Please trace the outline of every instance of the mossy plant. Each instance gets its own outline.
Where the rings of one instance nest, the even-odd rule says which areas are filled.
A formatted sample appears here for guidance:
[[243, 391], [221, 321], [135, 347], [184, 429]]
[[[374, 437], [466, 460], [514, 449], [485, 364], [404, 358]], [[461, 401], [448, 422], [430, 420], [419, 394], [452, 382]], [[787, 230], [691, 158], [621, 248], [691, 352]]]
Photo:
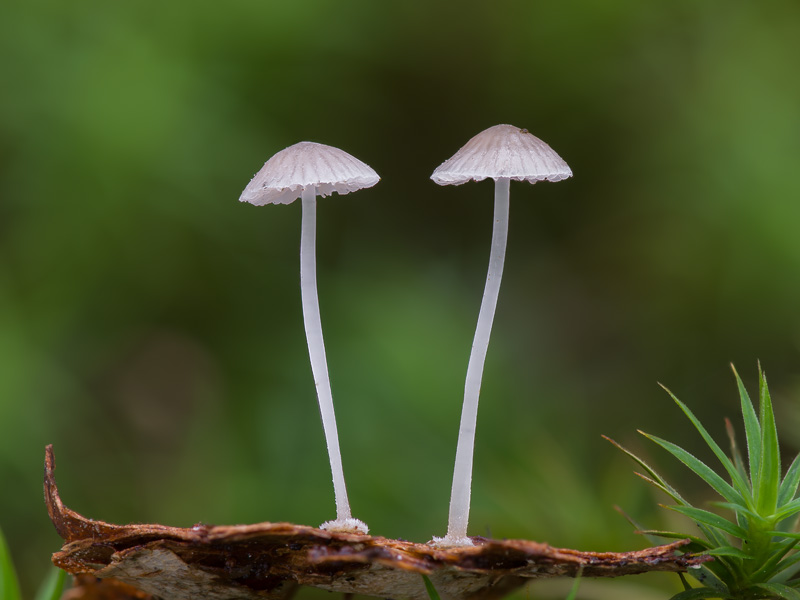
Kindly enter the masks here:
[[732, 423], [726, 422], [730, 442], [729, 458], [687, 406], [666, 390], [692, 423], [722, 466], [722, 475], [675, 444], [650, 434], [640, 433], [666, 450], [702, 479], [720, 496], [720, 500], [712, 503], [713, 511], [694, 506], [640, 457], [610, 440], [640, 465], [644, 472], [637, 474], [670, 497], [676, 503], [666, 507], [688, 517], [696, 523], [701, 535], [680, 532], [649, 530], [640, 533], [667, 538], [688, 538], [693, 541], [686, 551], [712, 555], [714, 560], [689, 571], [701, 585], [694, 588], [682, 577], [685, 590], [673, 596], [672, 600], [691, 600], [713, 598], [738, 600], [776, 598], [800, 600], [800, 553], [796, 551], [800, 536], [795, 530], [800, 504], [797, 493], [800, 482], [800, 455], [794, 459], [783, 478], [775, 417], [765, 375], [759, 365], [759, 408], [757, 412], [739, 375], [734, 371], [739, 393], [746, 437], [747, 463], [737, 444]]

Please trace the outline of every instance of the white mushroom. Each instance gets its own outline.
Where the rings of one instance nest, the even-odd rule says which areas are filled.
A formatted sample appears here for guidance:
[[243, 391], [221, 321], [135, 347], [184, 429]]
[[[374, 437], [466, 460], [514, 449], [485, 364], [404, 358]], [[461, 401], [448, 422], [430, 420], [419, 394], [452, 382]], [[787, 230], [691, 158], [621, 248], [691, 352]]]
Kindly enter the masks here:
[[559, 181], [573, 175], [571, 169], [548, 145], [525, 130], [509, 125], [497, 125], [482, 132], [471, 139], [451, 158], [438, 167], [430, 178], [439, 185], [459, 185], [471, 180], [479, 181], [489, 178], [495, 179], [495, 196], [494, 223], [489, 266], [485, 288], [466, 376], [465, 393], [458, 439], [449, 513], [448, 531], [444, 538], [434, 538], [432, 543], [445, 546], [473, 545], [467, 535], [470, 501], [473, 455], [478, 403], [485, 359], [500, 287], [507, 241], [510, 181]]
[[376, 172], [364, 163], [343, 151], [330, 146], [309, 142], [300, 142], [279, 152], [269, 159], [242, 192], [239, 200], [257, 205], [274, 204], [289, 204], [300, 196], [302, 200], [301, 267], [301, 291], [305, 328], [311, 363], [331, 466], [337, 512], [337, 519], [321, 524], [322, 529], [367, 533], [368, 529], [365, 523], [352, 517], [345, 484], [321, 324], [316, 281], [316, 195], [327, 196], [335, 192], [341, 195], [374, 185], [380, 180]]

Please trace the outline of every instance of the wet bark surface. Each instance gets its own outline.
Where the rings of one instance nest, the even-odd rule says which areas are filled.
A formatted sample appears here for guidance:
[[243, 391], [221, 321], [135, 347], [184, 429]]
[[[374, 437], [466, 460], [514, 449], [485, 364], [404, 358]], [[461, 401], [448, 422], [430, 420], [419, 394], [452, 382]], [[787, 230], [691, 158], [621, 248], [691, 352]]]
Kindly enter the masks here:
[[375, 536], [330, 532], [307, 526], [269, 522], [247, 525], [220, 526], [198, 525], [187, 529], [154, 524], [116, 525], [88, 519], [63, 505], [54, 478], [55, 461], [51, 445], [46, 449], [45, 498], [50, 517], [65, 544], [53, 557], [53, 564], [77, 576], [76, 587], [69, 591], [69, 600], [148, 600], [151, 596], [169, 600], [201, 597], [213, 600], [289, 598], [301, 586], [311, 586], [341, 593], [416, 600], [428, 600], [422, 576], [428, 576], [442, 598], [485, 600], [500, 598], [534, 578], [577, 576], [579, 572], [588, 577], [613, 577], [655, 571], [681, 572], [700, 565], [711, 557], [685, 554], [680, 551], [688, 540], [631, 552], [598, 553], [556, 548], [535, 541], [473, 538], [474, 547], [444, 548]]

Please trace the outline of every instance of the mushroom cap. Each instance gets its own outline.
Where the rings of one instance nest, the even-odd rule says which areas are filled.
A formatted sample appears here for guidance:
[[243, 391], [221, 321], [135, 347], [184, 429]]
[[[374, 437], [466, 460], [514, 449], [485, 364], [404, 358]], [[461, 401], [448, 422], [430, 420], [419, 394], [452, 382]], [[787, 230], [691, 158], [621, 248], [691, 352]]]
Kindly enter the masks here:
[[572, 176], [572, 171], [566, 163], [550, 146], [527, 131], [511, 125], [501, 124], [489, 128], [473, 137], [452, 157], [443, 163], [432, 173], [431, 180], [440, 185], [460, 185], [470, 180], [479, 181], [489, 178], [496, 179], [505, 178], [533, 183], [540, 181], [559, 181]]
[[317, 195], [327, 196], [335, 192], [341, 195], [375, 185], [380, 179], [376, 172], [366, 164], [340, 149], [331, 146], [310, 142], [301, 142], [282, 150], [271, 157], [251, 180], [242, 193], [238, 200], [256, 205], [275, 204], [289, 204], [301, 196], [304, 188], [314, 185]]

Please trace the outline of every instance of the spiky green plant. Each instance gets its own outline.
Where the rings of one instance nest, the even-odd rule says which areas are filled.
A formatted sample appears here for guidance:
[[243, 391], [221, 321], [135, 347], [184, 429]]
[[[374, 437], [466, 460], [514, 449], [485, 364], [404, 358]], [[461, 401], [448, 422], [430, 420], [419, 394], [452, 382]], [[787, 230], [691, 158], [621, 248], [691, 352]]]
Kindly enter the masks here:
[[642, 459], [613, 441], [609, 440], [639, 464], [645, 472], [638, 475], [673, 499], [676, 504], [666, 507], [690, 518], [698, 527], [700, 535], [668, 531], [642, 531], [643, 534], [667, 538], [691, 539], [687, 552], [706, 553], [715, 559], [690, 572], [701, 585], [692, 588], [683, 577], [684, 589], [671, 600], [695, 600], [711, 598], [747, 600], [778, 598], [800, 600], [800, 552], [796, 551], [800, 536], [795, 530], [800, 503], [796, 497], [800, 480], [800, 455], [793, 460], [783, 479], [776, 424], [766, 378], [759, 364], [759, 409], [758, 414], [737, 372], [733, 369], [738, 387], [746, 437], [747, 464], [737, 446], [732, 425], [727, 421], [731, 457], [727, 456], [687, 406], [664, 388], [689, 419], [720, 462], [724, 473], [719, 473], [677, 445], [650, 434], [639, 432], [666, 450], [707, 483], [722, 498], [711, 506], [715, 511], [695, 507]]
[[423, 581], [430, 600], [441, 600], [441, 599], [435, 587], [431, 581], [426, 575], [422, 575]]
[[[0, 600], [21, 600], [21, 595], [16, 575], [10, 555], [1, 530], [0, 531]], [[37, 592], [35, 600], [58, 600], [61, 596], [64, 588], [66, 572], [53, 566], [50, 573]]]
[[20, 596], [19, 587], [17, 578], [7, 545], [0, 529], [0, 599], [5, 600], [19, 600]]

